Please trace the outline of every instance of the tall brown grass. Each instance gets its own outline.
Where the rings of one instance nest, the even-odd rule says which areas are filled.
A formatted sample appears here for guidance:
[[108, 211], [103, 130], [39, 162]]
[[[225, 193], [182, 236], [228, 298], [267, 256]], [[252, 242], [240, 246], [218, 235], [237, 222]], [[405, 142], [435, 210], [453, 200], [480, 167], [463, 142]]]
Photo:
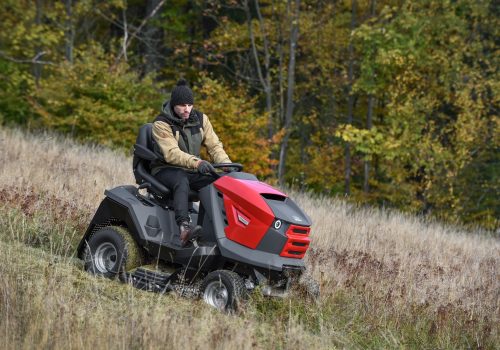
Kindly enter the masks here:
[[500, 243], [498, 237], [479, 231], [466, 230], [389, 210], [357, 207], [343, 200], [292, 192], [291, 197], [313, 218], [312, 245], [306, 256], [307, 268], [321, 284], [322, 297], [316, 302], [307, 301], [299, 294], [284, 300], [267, 299], [255, 294], [238, 315], [226, 315], [216, 312], [198, 300], [183, 299], [172, 294], [165, 296], [142, 292], [117, 282], [95, 278], [83, 272], [81, 266], [71, 255], [93, 213], [102, 199], [104, 189], [123, 184], [133, 184], [130, 156], [99, 147], [79, 144], [52, 134], [29, 134], [16, 130], [0, 128], [0, 348], [157, 348], [170, 346], [176, 348], [337, 348], [433, 347], [448, 348], [465, 347], [476, 348], [493, 347], [499, 343], [500, 305]]

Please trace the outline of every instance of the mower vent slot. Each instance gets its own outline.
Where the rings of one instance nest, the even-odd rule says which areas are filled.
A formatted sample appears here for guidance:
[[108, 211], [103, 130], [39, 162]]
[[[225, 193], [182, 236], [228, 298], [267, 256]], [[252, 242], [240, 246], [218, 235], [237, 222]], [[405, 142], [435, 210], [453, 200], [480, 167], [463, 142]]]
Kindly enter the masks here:
[[267, 193], [263, 193], [260, 195], [266, 199], [280, 201], [284, 202], [285, 201], [287, 197], [286, 197], [282, 195]]
[[217, 190], [218, 202], [219, 206], [220, 204], [221, 213], [223, 218], [224, 224], [227, 228], [228, 224], [227, 215], [224, 204], [224, 196], [222, 192], [218, 191]]
[[296, 259], [302, 259], [309, 247], [310, 241], [310, 227], [302, 226], [295, 225], [291, 224], [286, 232], [287, 241], [284, 246], [279, 256], [286, 257]]

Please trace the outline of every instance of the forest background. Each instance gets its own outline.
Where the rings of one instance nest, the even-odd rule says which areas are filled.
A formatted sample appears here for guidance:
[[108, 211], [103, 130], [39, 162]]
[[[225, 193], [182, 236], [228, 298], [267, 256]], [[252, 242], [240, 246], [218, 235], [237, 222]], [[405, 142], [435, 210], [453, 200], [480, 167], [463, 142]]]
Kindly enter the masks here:
[[246, 170], [267, 181], [330, 195], [344, 195], [354, 201], [399, 208], [449, 221], [498, 230], [500, 214], [500, 160], [499, 75], [500, 5], [497, 1], [433, 0], [410, 1], [374, 0], [342, 1], [270, 0], [198, 1], [174, 0], [54, 1], [0, 0], [0, 124], [35, 129], [52, 129], [86, 141], [131, 151], [139, 125], [154, 119], [178, 78], [186, 77], [195, 91], [195, 105], [209, 116], [231, 159], [244, 164]]

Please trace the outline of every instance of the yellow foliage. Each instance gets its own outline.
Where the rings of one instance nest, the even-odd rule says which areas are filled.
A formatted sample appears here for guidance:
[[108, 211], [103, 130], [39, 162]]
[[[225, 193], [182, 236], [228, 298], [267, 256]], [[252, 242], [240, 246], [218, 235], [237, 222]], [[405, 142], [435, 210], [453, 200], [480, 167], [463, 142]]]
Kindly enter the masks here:
[[242, 163], [246, 171], [261, 176], [268, 176], [272, 174], [271, 167], [272, 163], [269, 157], [271, 150], [271, 140], [266, 139], [261, 130], [265, 130], [266, 120], [265, 115], [257, 111], [255, 99], [247, 97], [245, 90], [241, 87], [232, 88], [214, 79], [203, 76], [200, 82], [200, 88], [195, 91], [202, 96], [196, 96], [196, 103], [198, 108], [209, 117], [219, 137], [223, 143], [226, 151], [233, 162]]

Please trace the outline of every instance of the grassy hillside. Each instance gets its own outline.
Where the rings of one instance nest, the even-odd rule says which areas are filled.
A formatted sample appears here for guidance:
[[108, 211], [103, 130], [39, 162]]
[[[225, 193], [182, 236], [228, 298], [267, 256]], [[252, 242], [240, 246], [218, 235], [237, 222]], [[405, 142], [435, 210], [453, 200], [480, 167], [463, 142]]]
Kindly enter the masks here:
[[292, 349], [317, 348], [494, 348], [500, 341], [500, 240], [483, 232], [469, 232], [397, 213], [369, 208], [358, 208], [337, 199], [316, 198], [300, 193], [290, 194], [313, 219], [312, 246], [306, 257], [308, 268], [321, 283], [322, 295], [318, 302], [309, 301], [298, 293], [287, 299], [269, 299], [255, 293], [238, 315], [227, 315], [216, 312], [199, 300], [185, 299], [174, 294], [160, 295], [140, 291], [118, 282], [93, 277], [84, 272], [79, 261], [73, 258], [74, 250], [89, 221], [102, 198], [104, 189], [133, 182], [130, 158], [105, 149], [80, 145], [48, 134], [32, 135], [0, 128], [0, 349], [39, 348], [185, 348]]

